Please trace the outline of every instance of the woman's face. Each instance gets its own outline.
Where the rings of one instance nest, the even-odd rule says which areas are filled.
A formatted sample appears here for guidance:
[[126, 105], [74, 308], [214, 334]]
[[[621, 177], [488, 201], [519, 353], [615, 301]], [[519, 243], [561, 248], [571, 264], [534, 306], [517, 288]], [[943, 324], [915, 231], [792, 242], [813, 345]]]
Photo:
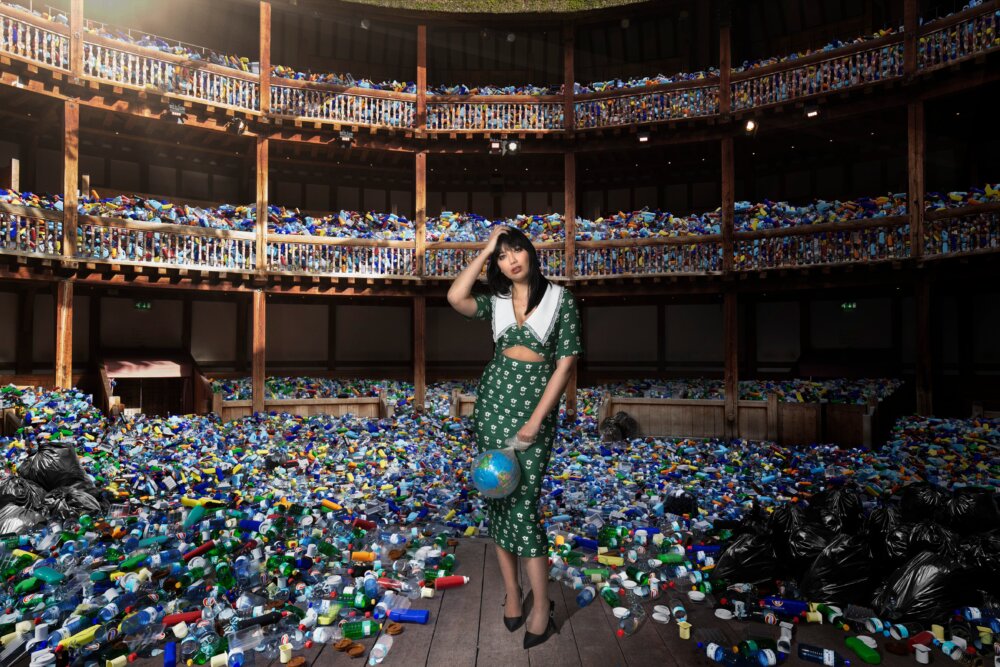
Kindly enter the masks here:
[[526, 283], [529, 276], [530, 263], [529, 254], [526, 249], [503, 245], [500, 249], [497, 259], [499, 270], [513, 283]]

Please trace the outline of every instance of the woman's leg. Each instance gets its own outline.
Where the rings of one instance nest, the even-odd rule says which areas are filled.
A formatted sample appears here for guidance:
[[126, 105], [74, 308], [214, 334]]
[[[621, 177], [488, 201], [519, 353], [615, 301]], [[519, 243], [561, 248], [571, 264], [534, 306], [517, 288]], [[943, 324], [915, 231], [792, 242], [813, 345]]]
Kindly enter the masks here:
[[521, 600], [519, 586], [518, 565], [517, 556], [497, 544], [495, 547], [500, 570], [503, 577], [506, 596], [506, 605], [504, 611], [504, 616], [511, 618], [520, 616], [522, 612]]
[[533, 595], [533, 604], [526, 621], [526, 631], [535, 634], [544, 634], [548, 622], [549, 604], [549, 597], [547, 592], [548, 582], [548, 556], [525, 557], [525, 567]]

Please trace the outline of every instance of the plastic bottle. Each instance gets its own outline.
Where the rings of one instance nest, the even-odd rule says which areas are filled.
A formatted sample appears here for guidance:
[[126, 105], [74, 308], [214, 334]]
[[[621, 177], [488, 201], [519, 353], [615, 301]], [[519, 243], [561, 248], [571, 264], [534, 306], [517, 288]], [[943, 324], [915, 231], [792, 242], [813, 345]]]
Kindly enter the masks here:
[[866, 643], [859, 637], [847, 637], [844, 644], [849, 648], [864, 662], [868, 664], [880, 664], [882, 660], [880, 655], [877, 649], [873, 648]]
[[679, 622], [687, 620], [687, 613], [683, 603], [679, 597], [675, 596], [671, 596], [668, 600], [668, 604], [671, 610], [671, 613], [674, 619]]
[[577, 594], [576, 599], [578, 606], [582, 608], [588, 606], [595, 599], [595, 591], [594, 586], [586, 586]]
[[370, 651], [369, 660], [368, 665], [376, 665], [381, 663], [393, 645], [393, 636], [386, 634], [382, 634]]
[[342, 628], [343, 637], [354, 640], [373, 636], [379, 632], [381, 626], [377, 621], [369, 619], [354, 621], [345, 623]]
[[797, 653], [799, 658], [805, 661], [823, 665], [829, 667], [845, 667], [850, 665], [850, 661], [845, 659], [833, 650], [807, 644], [799, 643]]

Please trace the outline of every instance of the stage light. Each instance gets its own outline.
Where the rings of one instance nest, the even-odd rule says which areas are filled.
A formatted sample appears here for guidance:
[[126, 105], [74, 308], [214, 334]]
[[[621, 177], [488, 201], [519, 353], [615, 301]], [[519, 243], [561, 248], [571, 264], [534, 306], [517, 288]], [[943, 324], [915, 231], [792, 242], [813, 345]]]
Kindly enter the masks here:
[[363, 18], [360, 23], [360, 27], [364, 30], [369, 30], [370, 28], [370, 20], [366, 18]]
[[630, 21], [627, 17], [621, 19], [620, 25], [622, 29], [628, 29], [630, 25]]
[[170, 103], [166, 109], [161, 116], [173, 118], [178, 124], [183, 124], [187, 117], [186, 110], [183, 104], [179, 103]]
[[745, 128], [745, 132], [749, 134], [755, 133], [758, 128], [758, 125], [756, 121], [752, 119], [746, 121]]
[[246, 123], [240, 118], [233, 118], [225, 126], [226, 131], [232, 134], [241, 135], [246, 131]]
[[805, 106], [805, 114], [807, 118], [813, 118], [818, 117], [819, 113], [819, 107], [815, 104], [809, 104]]
[[497, 140], [490, 140], [490, 149], [489, 151], [491, 155], [496, 155], [502, 153], [502, 145], [501, 141]]
[[650, 139], [650, 133], [647, 131], [640, 131], [637, 135], [638, 141], [641, 143], [647, 143]]
[[502, 150], [503, 154], [508, 155], [515, 154], [519, 152], [521, 146], [519, 141], [515, 139], [508, 139], [503, 141], [503, 146]]
[[509, 43], [513, 43], [516, 39], [516, 37], [515, 33], [511, 32], [507, 34], [506, 38]]
[[339, 139], [340, 143], [346, 147], [350, 147], [353, 143], [354, 139], [354, 133], [349, 130], [341, 130], [339, 133]]

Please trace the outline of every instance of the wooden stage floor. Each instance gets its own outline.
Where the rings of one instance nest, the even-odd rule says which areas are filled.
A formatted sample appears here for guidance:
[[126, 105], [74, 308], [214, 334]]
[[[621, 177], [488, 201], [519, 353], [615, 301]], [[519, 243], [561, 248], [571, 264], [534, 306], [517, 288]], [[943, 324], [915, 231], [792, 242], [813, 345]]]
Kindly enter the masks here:
[[[503, 587], [492, 540], [469, 538], [459, 540], [455, 573], [471, 577], [466, 586], [437, 593], [433, 599], [414, 600], [412, 607], [430, 610], [431, 620], [427, 625], [405, 624], [405, 631], [395, 637], [391, 651], [381, 664], [389, 667], [440, 666], [525, 667], [592, 666], [596, 667], [629, 666], [681, 667], [714, 664], [696, 649], [696, 640], [680, 640], [677, 623], [663, 625], [648, 619], [635, 636], [616, 638], [617, 623], [608, 605], [599, 599], [582, 609], [577, 606], [574, 592], [567, 586], [549, 581], [549, 594], [556, 604], [556, 620], [562, 630], [542, 645], [526, 652], [522, 647], [524, 628], [510, 634], [502, 624]], [[720, 632], [733, 644], [749, 633], [777, 638], [778, 628], [754, 623], [717, 620], [708, 601], [687, 606], [693, 631], [711, 628]], [[846, 634], [829, 626], [807, 625], [800, 628], [796, 640], [835, 649], [855, 666], [864, 664], [843, 644]], [[352, 658], [328, 645], [299, 652], [306, 660], [305, 667], [341, 664], [365, 665], [375, 637], [361, 641], [367, 647], [364, 657]], [[884, 665], [910, 665], [916, 662], [882, 651]], [[811, 665], [794, 655], [782, 665]], [[277, 660], [266, 666], [258, 659], [255, 667], [282, 667]], [[141, 661], [150, 667], [162, 665], [161, 660]], [[943, 664], [944, 656], [938, 652], [933, 661]], [[646, 602], [647, 612], [655, 603]], [[528, 581], [522, 571], [522, 585]], [[666, 603], [662, 596], [656, 603]]]

